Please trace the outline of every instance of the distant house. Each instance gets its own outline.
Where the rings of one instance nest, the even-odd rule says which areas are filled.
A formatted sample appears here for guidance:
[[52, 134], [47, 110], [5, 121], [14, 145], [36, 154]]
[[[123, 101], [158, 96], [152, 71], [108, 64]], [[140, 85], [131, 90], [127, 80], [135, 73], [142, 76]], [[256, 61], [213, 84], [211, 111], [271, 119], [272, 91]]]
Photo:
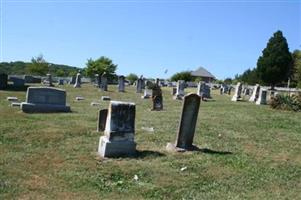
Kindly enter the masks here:
[[213, 75], [208, 71], [205, 68], [201, 67], [200, 67], [196, 70], [191, 72], [191, 75], [196, 77], [200, 77], [202, 80], [203, 81], [207, 82], [208, 83], [213, 82], [211, 81], [216, 80], [215, 76]]

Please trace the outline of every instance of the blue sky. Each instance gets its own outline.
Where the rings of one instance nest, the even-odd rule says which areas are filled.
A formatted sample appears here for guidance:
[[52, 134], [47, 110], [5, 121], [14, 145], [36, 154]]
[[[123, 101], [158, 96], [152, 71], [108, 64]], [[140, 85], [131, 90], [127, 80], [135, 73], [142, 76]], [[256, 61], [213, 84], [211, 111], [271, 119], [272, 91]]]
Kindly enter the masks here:
[[[48, 62], [84, 67], [88, 58], [96, 59], [101, 56], [106, 56], [112, 59], [114, 63], [118, 65], [117, 73], [126, 75], [132, 72], [147, 77], [155, 77], [166, 78], [179, 71], [196, 69], [202, 65], [220, 79], [231, 77], [245, 70], [256, 66], [256, 62], [267, 42], [274, 32], [281, 30], [288, 41], [290, 50], [301, 49], [301, 1], [182, 1], [178, 0], [160, 1], [124, 1], [74, 0], [1, 0], [1, 61], [29, 61], [34, 56], [42, 54]], [[168, 72], [164, 73], [167, 68]]]

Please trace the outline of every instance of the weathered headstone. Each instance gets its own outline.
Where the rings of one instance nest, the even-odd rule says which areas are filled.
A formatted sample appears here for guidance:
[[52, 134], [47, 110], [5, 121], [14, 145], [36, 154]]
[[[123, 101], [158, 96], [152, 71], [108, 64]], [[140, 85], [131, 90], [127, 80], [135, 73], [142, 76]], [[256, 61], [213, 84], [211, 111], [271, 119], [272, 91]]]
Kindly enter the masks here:
[[176, 142], [175, 144], [169, 143], [167, 145], [167, 150], [178, 151], [192, 150], [194, 149], [193, 142], [197, 120], [200, 104], [201, 99], [199, 95], [190, 93], [184, 97], [180, 122], [177, 135]]
[[121, 76], [118, 77], [118, 92], [125, 92], [125, 77], [121, 75]]
[[142, 89], [143, 79], [139, 78], [136, 83], [136, 93], [142, 93]]
[[64, 85], [64, 80], [63, 79], [59, 79], [58, 81], [58, 85]]
[[184, 90], [185, 88], [185, 81], [181, 80], [178, 80], [177, 85], [177, 89], [176, 94], [174, 98], [175, 99], [179, 99], [181, 100], [185, 94]]
[[102, 87], [101, 86], [101, 80], [99, 74], [95, 74], [95, 84], [94, 85], [98, 88]]
[[150, 88], [149, 90], [147, 86], [144, 90], [144, 95], [140, 97], [143, 99], [147, 99], [152, 97], [152, 91]]
[[108, 109], [101, 109], [103, 110], [99, 110], [98, 115], [98, 119], [97, 130], [98, 132], [103, 131], [105, 130], [106, 122], [107, 117]]
[[257, 83], [254, 87], [253, 92], [249, 100], [251, 102], [256, 102], [256, 101], [258, 98], [260, 89], [260, 85], [258, 84]]
[[16, 87], [24, 87], [25, 85], [25, 80], [21, 78], [15, 77], [10, 77], [10, 81], [14, 82], [13, 83], [13, 86]]
[[159, 111], [163, 110], [163, 96], [161, 95], [157, 96], [156, 96], [152, 98], [153, 103], [153, 107], [152, 110], [155, 111]]
[[244, 95], [249, 96], [250, 94], [250, 90], [247, 86], [244, 90]]
[[81, 86], [81, 74], [79, 73], [77, 73], [75, 82], [74, 87], [75, 88], [80, 88]]
[[197, 93], [202, 99], [207, 98], [205, 99], [211, 98], [211, 96], [210, 87], [204, 82], [199, 82], [198, 84]]
[[98, 152], [102, 157], [109, 157], [130, 156], [136, 154], [136, 143], [134, 142], [135, 128], [135, 104], [126, 102], [115, 101], [111, 101], [109, 107], [106, 120], [104, 135], [100, 137], [99, 143]]
[[238, 82], [235, 89], [235, 93], [231, 100], [232, 101], [237, 101], [241, 100], [242, 85], [240, 82]]
[[173, 87], [171, 92], [171, 96], [172, 94], [174, 96], [176, 94], [177, 88]]
[[52, 75], [48, 73], [49, 74], [46, 74], [47, 77], [45, 81], [45, 85], [49, 87], [55, 86], [53, 84]]
[[7, 88], [8, 84], [8, 75], [3, 73], [1, 73], [0, 76], [0, 89], [2, 90]]
[[74, 85], [76, 81], [76, 76], [72, 76], [70, 79], [69, 83], [70, 85]]
[[257, 100], [256, 101], [257, 106], [258, 105], [262, 105], [267, 104], [267, 90], [265, 89], [260, 89], [259, 96]]
[[101, 77], [101, 90], [104, 91], [108, 91], [108, 81], [106, 72], [104, 72]]
[[70, 107], [66, 105], [66, 91], [61, 89], [46, 87], [30, 87], [27, 89], [26, 102], [21, 102], [21, 108], [23, 112], [42, 112], [40, 113], [47, 112], [68, 112], [70, 111]]

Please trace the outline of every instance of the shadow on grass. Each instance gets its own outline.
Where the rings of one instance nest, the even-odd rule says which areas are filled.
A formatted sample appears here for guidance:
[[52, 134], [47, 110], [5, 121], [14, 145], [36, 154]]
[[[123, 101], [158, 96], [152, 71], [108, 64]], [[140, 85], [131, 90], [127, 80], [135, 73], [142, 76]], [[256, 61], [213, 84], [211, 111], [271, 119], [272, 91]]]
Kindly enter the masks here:
[[196, 151], [197, 151], [208, 154], [213, 154], [222, 155], [226, 155], [233, 154], [232, 152], [224, 151], [217, 151], [206, 148], [197, 148]]
[[144, 150], [141, 151], [137, 150], [137, 152], [135, 156], [133, 157], [139, 158], [143, 158], [156, 157], [160, 157], [165, 156], [165, 154], [158, 152], [154, 151]]

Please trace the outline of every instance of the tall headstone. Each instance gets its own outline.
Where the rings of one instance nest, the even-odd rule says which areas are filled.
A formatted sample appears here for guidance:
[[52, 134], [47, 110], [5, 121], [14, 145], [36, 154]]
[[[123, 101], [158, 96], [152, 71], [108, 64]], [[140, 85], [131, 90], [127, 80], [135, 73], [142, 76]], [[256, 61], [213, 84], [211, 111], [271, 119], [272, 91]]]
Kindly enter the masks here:
[[257, 83], [254, 87], [252, 94], [249, 100], [251, 102], [256, 102], [256, 101], [258, 98], [260, 89], [260, 85], [258, 84]]
[[142, 88], [143, 80], [144, 79], [141, 78], [137, 79], [136, 86], [136, 93], [142, 93]]
[[201, 99], [199, 95], [190, 93], [184, 97], [181, 116], [176, 140], [175, 144], [169, 143], [167, 145], [167, 150], [178, 151], [192, 150], [194, 149], [193, 142], [197, 120], [200, 104]]
[[70, 79], [69, 83], [70, 85], [74, 85], [76, 81], [76, 76], [72, 76]]
[[128, 156], [135, 155], [136, 151], [136, 143], [134, 142], [135, 128], [135, 104], [126, 102], [115, 101], [111, 101], [109, 107], [107, 115], [104, 133], [104, 136], [101, 136], [99, 142], [98, 153], [103, 157], [111, 157]]
[[95, 74], [95, 84], [94, 85], [99, 88], [101, 87], [101, 82], [99, 74]]
[[109, 109], [101, 109], [103, 110], [99, 110], [98, 116], [98, 120], [97, 129], [98, 132], [106, 130], [105, 129], [106, 121], [108, 110]]
[[267, 90], [265, 89], [260, 89], [259, 96], [257, 100], [256, 101], [257, 106], [258, 105], [262, 105], [267, 104]]
[[104, 72], [101, 77], [101, 90], [104, 91], [108, 91], [108, 80], [106, 72]]
[[181, 80], [178, 80], [177, 85], [177, 89], [176, 94], [174, 98], [175, 99], [179, 99], [181, 100], [185, 94], [184, 89], [185, 91], [185, 81]]
[[240, 82], [238, 82], [235, 89], [235, 93], [231, 100], [233, 101], [237, 101], [241, 100], [242, 85]]
[[80, 88], [81, 86], [81, 74], [79, 73], [77, 73], [75, 82], [74, 87], [75, 88]]
[[118, 77], [118, 92], [125, 92], [125, 77], [121, 75], [121, 76]]
[[48, 77], [46, 78], [45, 85], [49, 87], [53, 87], [54, 85], [53, 84], [52, 75], [49, 73], [45, 75]]
[[7, 88], [8, 84], [8, 75], [3, 73], [1, 73], [0, 76], [0, 89], [2, 90]]
[[60, 89], [48, 87], [29, 87], [27, 90], [26, 98], [26, 102], [22, 102], [21, 104], [21, 108], [23, 112], [30, 112], [28, 113], [37, 112], [43, 113], [50, 112], [68, 112], [70, 111], [70, 107], [66, 105], [66, 91]]

